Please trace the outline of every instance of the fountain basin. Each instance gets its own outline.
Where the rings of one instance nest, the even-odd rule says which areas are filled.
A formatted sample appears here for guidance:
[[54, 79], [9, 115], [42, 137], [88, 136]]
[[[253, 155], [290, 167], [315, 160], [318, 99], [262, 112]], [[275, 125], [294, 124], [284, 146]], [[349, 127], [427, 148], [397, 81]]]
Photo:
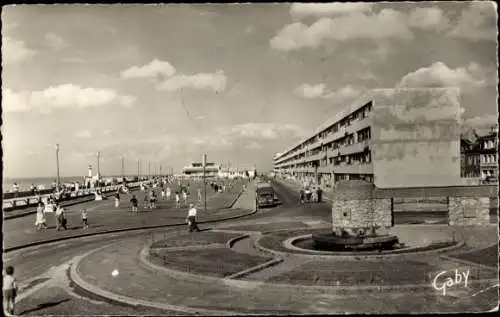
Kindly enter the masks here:
[[365, 251], [378, 250], [393, 250], [399, 241], [397, 236], [389, 235], [364, 236], [360, 237], [349, 236], [345, 237], [335, 235], [330, 232], [325, 233], [317, 233], [312, 235], [313, 246], [316, 250], [323, 251], [360, 251], [367, 250]]

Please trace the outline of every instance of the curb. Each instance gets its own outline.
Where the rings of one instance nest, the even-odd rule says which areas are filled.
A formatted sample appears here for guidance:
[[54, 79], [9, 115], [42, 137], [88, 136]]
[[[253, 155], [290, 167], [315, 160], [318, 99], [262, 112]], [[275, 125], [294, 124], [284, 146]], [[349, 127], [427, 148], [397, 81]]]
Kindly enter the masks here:
[[[40, 241], [32, 242], [24, 245], [11, 247], [9, 248], [4, 248], [4, 254], [14, 251], [36, 246], [57, 242], [91, 236], [104, 235], [104, 234], [117, 233], [131, 231], [135, 231], [147, 229], [152, 229], [174, 227], [183, 226], [187, 225], [183, 222], [181, 223], [176, 223], [159, 225], [138, 227], [133, 227], [118, 229], [113, 229], [105, 231], [92, 233], [80, 234], [70, 236], [51, 239]], [[227, 221], [241, 218], [253, 215], [256, 211], [251, 211], [251, 212], [240, 215], [224, 218], [209, 220], [201, 221], [197, 223], [204, 224]]]
[[163, 310], [167, 310], [187, 313], [190, 314], [223, 315], [231, 315], [232, 313], [224, 311], [191, 308], [184, 306], [172, 305], [164, 303], [152, 302], [115, 294], [95, 287], [83, 280], [78, 274], [77, 267], [84, 258], [106, 247], [109, 247], [119, 243], [116, 243], [88, 252], [82, 256], [72, 264], [69, 275], [71, 282], [86, 291], [103, 298], [116, 302], [132, 306], [137, 306], [152, 307]]
[[241, 278], [258, 271], [268, 268], [284, 261], [284, 259], [282, 258], [275, 258], [271, 260], [266, 262], [244, 270], [231, 275], [223, 279], [225, 280], [229, 280]]

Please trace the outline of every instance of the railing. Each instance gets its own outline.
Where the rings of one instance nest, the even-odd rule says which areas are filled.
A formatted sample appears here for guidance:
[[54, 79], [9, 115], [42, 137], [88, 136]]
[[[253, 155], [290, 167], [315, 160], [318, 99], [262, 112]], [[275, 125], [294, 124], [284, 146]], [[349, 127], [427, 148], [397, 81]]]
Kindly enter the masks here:
[[[14, 194], [24, 194], [24, 195], [6, 199], [4, 198], [2, 203], [3, 210], [8, 212], [18, 207], [22, 208], [32, 206], [37, 204], [40, 200], [48, 197], [55, 194], [52, 188], [48, 190], [40, 191], [38, 195], [34, 195], [30, 192], [26, 193], [30, 195], [26, 195], [25, 196], [26, 192], [18, 193], [11, 193]], [[60, 200], [69, 200], [81, 197], [89, 196], [94, 194], [94, 192], [99, 191], [102, 193], [108, 193], [112, 191], [115, 191], [121, 187], [122, 187], [122, 183], [117, 185], [111, 185], [102, 187], [92, 188], [82, 188], [77, 191], [72, 191], [64, 192], [60, 198]], [[151, 181], [138, 181], [126, 184], [129, 188], [133, 188], [137, 187], [142, 183], [148, 183]]]

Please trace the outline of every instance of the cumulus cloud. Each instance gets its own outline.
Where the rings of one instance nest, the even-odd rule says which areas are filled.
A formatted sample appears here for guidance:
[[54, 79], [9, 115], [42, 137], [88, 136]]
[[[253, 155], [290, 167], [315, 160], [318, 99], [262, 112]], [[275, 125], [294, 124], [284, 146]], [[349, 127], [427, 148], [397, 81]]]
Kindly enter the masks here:
[[343, 87], [336, 91], [331, 91], [326, 88], [325, 84], [319, 83], [314, 85], [306, 84], [301, 85], [294, 90], [294, 93], [305, 98], [312, 99], [321, 98], [328, 99], [343, 100], [359, 96], [361, 92], [359, 89], [357, 89], [350, 85]]
[[65, 48], [67, 45], [67, 43], [65, 43], [64, 39], [59, 36], [56, 34], [50, 32], [45, 34], [45, 43], [51, 48], [55, 50], [59, 50]]
[[176, 73], [176, 69], [167, 61], [162, 61], [155, 58], [155, 59], [148, 64], [141, 66], [134, 66], [122, 71], [121, 76], [126, 79], [133, 78], [153, 78], [162, 75], [166, 77], [172, 76]]
[[26, 44], [22, 41], [15, 40], [9, 37], [3, 37], [2, 54], [2, 58], [3, 62], [9, 64], [18, 63], [32, 58], [36, 53], [34, 50], [27, 48]]
[[498, 115], [490, 115], [486, 114], [486, 115], [472, 117], [470, 118], [464, 118], [463, 122], [462, 123], [469, 126], [474, 127], [488, 127], [499, 124], [498, 123]]
[[471, 40], [484, 40], [497, 41], [497, 30], [496, 3], [492, 1], [475, 1], [471, 2], [470, 6], [462, 12], [460, 17], [456, 25], [448, 34], [453, 37], [459, 38], [463, 38]]
[[486, 85], [486, 80], [477, 78], [478, 69], [479, 65], [472, 63], [466, 68], [459, 67], [455, 69], [452, 69], [442, 62], [437, 62], [427, 67], [423, 67], [404, 76], [399, 83], [397, 87], [407, 87], [411, 88], [424, 87], [457, 87], [466, 88], [477, 87]]
[[119, 95], [114, 89], [84, 88], [78, 85], [66, 84], [61, 86], [51, 87], [41, 91], [23, 92], [16, 93], [9, 89], [3, 90], [4, 95], [3, 106], [5, 111], [12, 112], [37, 111], [42, 112], [49, 112], [53, 109], [88, 108], [97, 107], [113, 104], [116, 104], [131, 108], [135, 101], [135, 97]]
[[88, 130], [83, 130], [79, 132], [75, 135], [78, 138], [91, 138], [92, 136], [92, 132]]
[[376, 14], [366, 14], [362, 12], [358, 12], [333, 18], [321, 18], [310, 26], [297, 22], [287, 25], [274, 36], [270, 41], [270, 45], [272, 49], [280, 51], [288, 51], [299, 50], [303, 48], [317, 48], [325, 41], [346, 41], [355, 39], [374, 40], [380, 40], [392, 38], [403, 39], [409, 39], [413, 38], [413, 34], [408, 27], [406, 16], [400, 12], [390, 9], [384, 9]]
[[320, 16], [342, 14], [350, 13], [355, 12], [360, 12], [371, 11], [373, 4], [371, 3], [293, 3], [290, 8], [290, 14], [295, 18], [299, 18], [307, 16]]
[[198, 73], [193, 75], [189, 75], [181, 74], [170, 77], [161, 83], [157, 84], [156, 87], [158, 90], [171, 91], [177, 91], [181, 89], [188, 88], [196, 89], [201, 90], [212, 90], [217, 92], [224, 91], [227, 83], [227, 79], [223, 71], [221, 70], [214, 73]]
[[324, 83], [319, 83], [314, 85], [308, 84], [303, 84], [298, 87], [294, 90], [294, 93], [305, 98], [311, 99], [320, 98], [324, 97], [325, 95], [326, 87]]
[[429, 8], [416, 8], [411, 11], [408, 17], [408, 25], [412, 27], [427, 30], [436, 29], [441, 30], [449, 26], [449, 21], [441, 9], [434, 7]]
[[264, 123], [257, 123], [253, 122], [241, 124], [228, 128], [220, 128], [217, 130], [217, 134], [231, 140], [239, 140], [243, 139], [254, 140], [269, 140], [267, 141], [275, 140], [284, 136], [301, 137], [307, 132], [300, 127], [292, 124]]

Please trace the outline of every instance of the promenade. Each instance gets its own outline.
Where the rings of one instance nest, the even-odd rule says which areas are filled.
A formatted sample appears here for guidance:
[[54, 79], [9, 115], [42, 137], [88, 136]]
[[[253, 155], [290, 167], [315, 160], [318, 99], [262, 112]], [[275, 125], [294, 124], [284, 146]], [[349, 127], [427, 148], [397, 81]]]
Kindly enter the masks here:
[[[231, 208], [242, 191], [243, 182], [236, 183], [232, 189], [222, 193], [216, 193], [209, 188], [207, 190], [207, 213], [203, 209], [203, 204], [198, 202], [197, 188], [201, 185], [193, 181], [190, 185], [191, 190], [194, 194], [189, 195], [187, 204], [182, 203], [180, 208], [175, 208], [175, 201], [173, 196], [168, 200], [162, 200], [160, 196], [156, 208], [152, 210], [144, 208], [144, 192], [137, 191], [121, 195], [121, 201], [119, 209], [114, 207], [114, 202], [112, 198], [101, 201], [91, 201], [66, 207], [65, 210], [68, 221], [68, 230], [55, 231], [55, 217], [51, 214], [46, 214], [48, 229], [38, 231], [35, 227], [35, 214], [18, 218], [11, 219], [4, 221], [4, 249], [18, 248], [30, 244], [59, 239], [69, 238], [80, 235], [86, 235], [110, 231], [123, 230], [134, 228], [158, 227], [168, 225], [185, 224], [189, 203], [197, 203], [199, 221], [215, 220], [246, 214], [247, 210]], [[139, 201], [139, 213], [131, 213], [131, 205], [129, 201], [134, 193]], [[82, 229], [81, 212], [83, 208], [87, 208], [89, 228], [85, 230]], [[179, 189], [177, 183], [171, 185], [173, 194]]]

